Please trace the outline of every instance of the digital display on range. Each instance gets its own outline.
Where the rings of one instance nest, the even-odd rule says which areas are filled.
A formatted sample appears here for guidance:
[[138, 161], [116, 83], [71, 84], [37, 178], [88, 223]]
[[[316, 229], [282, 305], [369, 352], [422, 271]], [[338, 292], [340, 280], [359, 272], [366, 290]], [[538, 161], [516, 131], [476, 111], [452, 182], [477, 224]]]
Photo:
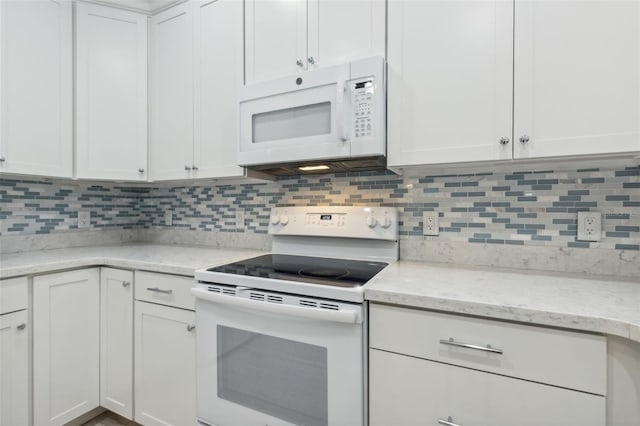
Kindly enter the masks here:
[[332, 219], [332, 215], [328, 214], [322, 214], [324, 215], [320, 215], [320, 220], [327, 221], [331, 221]]

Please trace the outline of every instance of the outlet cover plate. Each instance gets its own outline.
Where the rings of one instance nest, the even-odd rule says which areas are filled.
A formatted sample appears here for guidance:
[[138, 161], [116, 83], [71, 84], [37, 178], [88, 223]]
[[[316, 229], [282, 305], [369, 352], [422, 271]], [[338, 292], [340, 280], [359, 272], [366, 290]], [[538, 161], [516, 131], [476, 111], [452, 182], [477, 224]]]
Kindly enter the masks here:
[[602, 213], [594, 211], [583, 211], [577, 213], [577, 241], [600, 241], [602, 232]]
[[90, 226], [91, 220], [90, 215], [90, 211], [78, 211], [78, 228], [89, 228]]
[[424, 211], [423, 214], [423, 236], [439, 236], [439, 211]]

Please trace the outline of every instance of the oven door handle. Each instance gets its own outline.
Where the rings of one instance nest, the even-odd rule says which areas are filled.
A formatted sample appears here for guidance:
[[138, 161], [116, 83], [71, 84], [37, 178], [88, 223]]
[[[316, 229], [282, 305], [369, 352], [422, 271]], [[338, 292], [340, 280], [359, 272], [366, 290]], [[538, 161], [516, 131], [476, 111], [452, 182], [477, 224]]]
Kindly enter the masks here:
[[258, 301], [214, 293], [198, 288], [192, 288], [191, 292], [194, 297], [210, 302], [241, 308], [252, 311], [259, 311], [323, 321], [327, 321], [351, 324], [359, 324], [363, 322], [361, 316], [358, 312], [348, 311], [336, 311], [327, 309], [304, 307], [267, 302]]

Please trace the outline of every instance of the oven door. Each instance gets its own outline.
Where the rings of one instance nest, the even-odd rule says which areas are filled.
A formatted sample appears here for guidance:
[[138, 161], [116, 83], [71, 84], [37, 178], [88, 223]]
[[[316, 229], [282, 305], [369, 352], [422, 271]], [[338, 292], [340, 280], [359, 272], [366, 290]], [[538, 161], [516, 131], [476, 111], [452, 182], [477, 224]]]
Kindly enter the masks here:
[[245, 166], [347, 157], [350, 155], [349, 129], [350, 107], [351, 100], [347, 86], [350, 75], [349, 63], [265, 82], [258, 83], [241, 88], [240, 107], [239, 164]]
[[[362, 426], [364, 422], [364, 367], [363, 305], [346, 303], [348, 311], [337, 311], [299, 306], [284, 305], [268, 301], [271, 296], [264, 296], [264, 301], [255, 300], [254, 296], [243, 298], [214, 293], [197, 287], [191, 291], [196, 297], [197, 349], [197, 402], [198, 420], [206, 424], [220, 426], [289, 426], [294, 425], [317, 426], [339, 425]], [[315, 302], [310, 298], [302, 298], [308, 303]]]

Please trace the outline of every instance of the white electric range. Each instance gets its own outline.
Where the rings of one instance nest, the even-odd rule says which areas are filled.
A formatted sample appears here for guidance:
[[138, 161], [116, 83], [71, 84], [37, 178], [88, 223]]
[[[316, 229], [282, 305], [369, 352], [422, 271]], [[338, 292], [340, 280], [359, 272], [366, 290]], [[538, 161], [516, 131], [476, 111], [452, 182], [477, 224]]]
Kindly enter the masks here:
[[196, 272], [198, 283], [192, 292], [196, 298], [198, 407], [198, 421], [204, 425], [280, 426], [303, 425], [315, 426], [344, 425], [362, 426], [366, 424], [366, 379], [367, 311], [363, 296], [365, 284], [386, 266], [398, 259], [398, 216], [394, 208], [329, 206], [325, 207], [290, 207], [273, 209], [268, 230], [273, 237], [272, 253]]

